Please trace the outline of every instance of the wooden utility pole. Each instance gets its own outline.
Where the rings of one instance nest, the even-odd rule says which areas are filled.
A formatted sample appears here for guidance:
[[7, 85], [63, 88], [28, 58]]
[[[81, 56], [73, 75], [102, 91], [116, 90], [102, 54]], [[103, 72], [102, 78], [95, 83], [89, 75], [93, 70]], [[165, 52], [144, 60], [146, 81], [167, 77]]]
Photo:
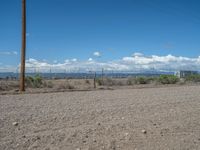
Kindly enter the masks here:
[[22, 0], [22, 40], [21, 55], [21, 65], [20, 80], [20, 89], [21, 93], [23, 91], [25, 91], [25, 60], [26, 44], [26, 0]]

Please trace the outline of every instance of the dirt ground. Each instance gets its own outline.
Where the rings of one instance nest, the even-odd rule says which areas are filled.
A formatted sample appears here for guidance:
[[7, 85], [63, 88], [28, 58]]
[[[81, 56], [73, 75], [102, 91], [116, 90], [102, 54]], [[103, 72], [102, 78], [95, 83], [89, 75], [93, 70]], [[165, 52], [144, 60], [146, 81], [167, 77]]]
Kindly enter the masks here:
[[180, 87], [150, 88], [140, 89], [127, 89], [105, 90], [74, 92], [48, 93], [14, 95], [0, 95], [0, 150], [33, 150], [31, 149], [45, 150], [123, 150], [196, 150], [200, 149], [200, 86], [182, 86]]
[[[149, 88], [154, 88], [167, 87], [184, 86], [199, 85], [200, 87], [200, 83], [191, 82], [187, 82], [183, 84], [179, 83], [175, 84], [159, 84], [155, 83], [141, 84], [135, 84], [129, 85], [127, 84], [128, 78], [114, 78], [111, 80], [115, 83], [113, 85], [109, 85], [106, 81], [104, 85], [100, 85], [96, 82], [96, 88], [94, 88], [94, 80], [92, 79], [62, 79], [52, 80], [54, 79], [48, 80], [43, 80], [44, 83], [46, 83], [46, 84], [42, 84], [41, 87], [37, 88], [26, 86], [26, 90], [25, 92], [26, 94], [37, 93], [47, 93], [56, 92], [75, 91], [89, 91], [107, 89], [130, 89]], [[0, 80], [0, 95], [15, 94], [19, 94], [19, 81], [17, 80]], [[49, 86], [49, 83], [51, 83], [51, 86]]]

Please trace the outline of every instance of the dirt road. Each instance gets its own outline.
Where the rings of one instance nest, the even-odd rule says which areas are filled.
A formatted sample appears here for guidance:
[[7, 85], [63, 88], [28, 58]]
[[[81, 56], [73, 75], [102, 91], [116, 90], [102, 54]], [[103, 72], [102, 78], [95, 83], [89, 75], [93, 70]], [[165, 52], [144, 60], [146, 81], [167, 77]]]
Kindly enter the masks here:
[[75, 92], [36, 94], [12, 95], [0, 95], [0, 149], [3, 150], [30, 150], [34, 149], [53, 150], [98, 150], [102, 149], [122, 150], [120, 149], [129, 150], [165, 150], [169, 149], [182, 150], [200, 149], [200, 86], [184, 86], [180, 87], [155, 88], [141, 89], [127, 89]]

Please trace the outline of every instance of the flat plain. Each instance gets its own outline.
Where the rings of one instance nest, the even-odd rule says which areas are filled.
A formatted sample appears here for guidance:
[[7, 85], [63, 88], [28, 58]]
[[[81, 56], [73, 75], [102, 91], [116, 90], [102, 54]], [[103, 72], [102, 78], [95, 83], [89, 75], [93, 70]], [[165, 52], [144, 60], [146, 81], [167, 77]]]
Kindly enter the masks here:
[[183, 150], [200, 149], [200, 86], [186, 86], [134, 89], [123, 89], [107, 90], [85, 91], [64, 92], [50, 93], [25, 94], [11, 95], [0, 95], [0, 149], [3, 150], [30, 150], [34, 149], [43, 150], [107, 150], [159, 150]]

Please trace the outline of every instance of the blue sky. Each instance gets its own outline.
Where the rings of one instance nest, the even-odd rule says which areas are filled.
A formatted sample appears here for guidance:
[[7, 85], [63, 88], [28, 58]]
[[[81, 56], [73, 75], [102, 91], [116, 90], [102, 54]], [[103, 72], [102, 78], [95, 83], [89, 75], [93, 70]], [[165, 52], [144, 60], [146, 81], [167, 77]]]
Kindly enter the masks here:
[[[146, 59], [155, 55], [161, 57], [166, 57], [170, 54], [177, 58], [182, 57], [198, 59], [200, 52], [200, 8], [199, 10], [200, 1], [196, 0], [107, 0], [27, 0], [27, 60], [32, 59], [50, 64], [57, 63], [63, 63], [69, 60], [84, 62], [88, 59], [104, 63], [120, 61], [127, 57], [131, 57], [135, 53], [142, 53]], [[21, 38], [21, 0], [1, 0], [0, 3], [0, 67], [18, 66], [20, 58]], [[93, 54], [99, 51], [99, 56]]]

